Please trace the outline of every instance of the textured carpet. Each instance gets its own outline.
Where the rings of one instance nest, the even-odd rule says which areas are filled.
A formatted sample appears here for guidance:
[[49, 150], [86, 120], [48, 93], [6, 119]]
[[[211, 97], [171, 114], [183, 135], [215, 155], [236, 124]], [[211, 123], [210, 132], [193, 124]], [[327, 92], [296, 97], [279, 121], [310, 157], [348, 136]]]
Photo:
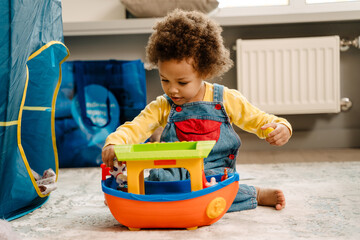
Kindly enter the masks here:
[[360, 161], [350, 162], [318, 162], [238, 165], [237, 170], [255, 178], [243, 180], [242, 183], [258, 186], [279, 188], [284, 191], [287, 202], [286, 208], [281, 211], [277, 211], [272, 208], [262, 207], [252, 210], [227, 214], [215, 224], [190, 231], [179, 229], [171, 229], [163, 230], [155, 229], [132, 232], [117, 222], [103, 203], [104, 199], [100, 186], [100, 168], [60, 169], [58, 184], [58, 189], [52, 193], [48, 202], [39, 209], [19, 219], [10, 222], [13, 231], [21, 239], [27, 240], [58, 239], [129, 239], [133, 240], [164, 239], [254, 239], [258, 240], [263, 239], [360, 239]]

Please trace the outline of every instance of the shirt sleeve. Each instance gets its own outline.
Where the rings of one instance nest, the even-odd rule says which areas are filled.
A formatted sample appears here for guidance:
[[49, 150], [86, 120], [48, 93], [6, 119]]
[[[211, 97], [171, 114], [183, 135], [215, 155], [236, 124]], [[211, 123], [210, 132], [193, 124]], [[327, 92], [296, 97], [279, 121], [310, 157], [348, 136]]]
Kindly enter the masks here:
[[106, 139], [104, 147], [109, 145], [132, 144], [137, 144], [143, 142], [160, 126], [165, 126], [167, 118], [170, 112], [171, 107], [168, 102], [163, 96], [159, 96], [156, 100], [147, 105], [145, 109], [136, 117], [132, 121], [124, 123], [124, 124], [117, 128], [115, 132], [111, 133]]
[[289, 130], [292, 135], [292, 128], [290, 124], [286, 119], [278, 117], [274, 115], [266, 113], [253, 105], [238, 91], [233, 89], [224, 88], [224, 106], [227, 113], [230, 119], [230, 121], [240, 128], [248, 132], [256, 134], [260, 138], [265, 138], [265, 132], [260, 128], [264, 125], [268, 123], [280, 123], [285, 125]]

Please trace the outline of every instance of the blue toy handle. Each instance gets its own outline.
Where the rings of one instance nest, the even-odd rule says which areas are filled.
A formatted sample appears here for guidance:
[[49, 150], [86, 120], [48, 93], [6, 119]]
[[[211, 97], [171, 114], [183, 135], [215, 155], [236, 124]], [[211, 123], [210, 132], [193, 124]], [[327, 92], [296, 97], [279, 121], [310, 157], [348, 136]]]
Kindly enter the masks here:
[[[92, 120], [87, 115], [86, 101], [85, 96], [85, 92], [84, 90], [87, 85], [87, 80], [86, 82], [87, 75], [85, 71], [84, 64], [81, 62], [74, 62], [75, 84], [77, 96], [79, 103], [80, 111], [80, 115], [83, 120], [83, 123], [88, 126], [95, 127], [103, 128], [107, 126], [108, 126], [111, 121], [110, 104], [109, 94], [107, 94], [106, 102], [107, 110], [107, 121], [104, 125], [100, 125], [94, 124]], [[105, 87], [109, 92], [109, 81], [111, 78], [113, 70], [112, 64], [107, 64], [106, 67], [106, 79], [104, 88]]]

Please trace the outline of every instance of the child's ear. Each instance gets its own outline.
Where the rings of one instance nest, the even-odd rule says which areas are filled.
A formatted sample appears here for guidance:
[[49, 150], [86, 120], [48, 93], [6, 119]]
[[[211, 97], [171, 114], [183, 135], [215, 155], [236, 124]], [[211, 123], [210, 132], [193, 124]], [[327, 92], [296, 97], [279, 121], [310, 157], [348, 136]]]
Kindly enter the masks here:
[[203, 80], [210, 80], [212, 74], [210, 73], [212, 72], [207, 71], [205, 72], [204, 72], [200, 74], [199, 73], [199, 77]]
[[201, 78], [203, 81], [208, 80], [209, 80], [210, 75], [208, 72], [207, 74], [203, 74], [203, 76], [201, 76]]

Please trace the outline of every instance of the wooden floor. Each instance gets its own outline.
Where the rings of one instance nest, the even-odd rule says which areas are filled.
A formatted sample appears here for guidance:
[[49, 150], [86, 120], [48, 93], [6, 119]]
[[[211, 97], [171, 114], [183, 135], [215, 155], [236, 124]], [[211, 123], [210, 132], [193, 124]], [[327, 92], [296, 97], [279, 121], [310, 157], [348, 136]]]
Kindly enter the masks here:
[[338, 149], [327, 149], [305, 150], [286, 150], [264, 151], [241, 151], [240, 149], [237, 159], [237, 164], [244, 164], [277, 163], [284, 163], [307, 162], [332, 162], [355, 161], [360, 161], [360, 148], [340, 148]]

